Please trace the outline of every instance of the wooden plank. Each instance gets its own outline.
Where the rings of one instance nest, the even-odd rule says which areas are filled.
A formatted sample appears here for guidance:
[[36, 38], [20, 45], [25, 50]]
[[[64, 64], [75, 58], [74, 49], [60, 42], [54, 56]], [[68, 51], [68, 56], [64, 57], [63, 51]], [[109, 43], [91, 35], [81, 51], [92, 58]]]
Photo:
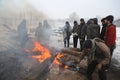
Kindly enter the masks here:
[[61, 53], [68, 54], [78, 57], [80, 57], [82, 53], [82, 52], [75, 50], [73, 48], [71, 49], [63, 49], [62, 48]]

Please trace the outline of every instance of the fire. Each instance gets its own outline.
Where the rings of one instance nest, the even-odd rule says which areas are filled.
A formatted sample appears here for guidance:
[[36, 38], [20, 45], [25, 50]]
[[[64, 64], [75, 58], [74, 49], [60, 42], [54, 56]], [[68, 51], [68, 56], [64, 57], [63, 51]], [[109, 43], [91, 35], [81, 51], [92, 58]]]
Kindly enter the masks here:
[[64, 65], [60, 62], [58, 60], [63, 57], [65, 56], [62, 54], [58, 54], [55, 58], [53, 62], [54, 63], [60, 66], [62, 66], [66, 69], [69, 67], [65, 65]]
[[[33, 58], [36, 59], [41, 63], [44, 62], [44, 61], [52, 56], [49, 50], [40, 44], [39, 42], [35, 41], [34, 43], [34, 47], [32, 51], [28, 49], [24, 50], [29, 53], [29, 52], [33, 52], [37, 54], [31, 57]], [[57, 65], [65, 68], [65, 69], [69, 67], [67, 66], [62, 64], [59, 60], [64, 57], [64, 54], [60, 53], [58, 54], [57, 55], [54, 59], [53, 63]]]
[[37, 55], [31, 57], [39, 60], [38, 61], [41, 63], [45, 61], [47, 59], [51, 57], [50, 51], [46, 48], [42, 46], [39, 42], [36, 41], [34, 44], [35, 47], [34, 48], [32, 51], [33, 52], [40, 52], [40, 55]]
[[64, 56], [63, 54], [58, 54], [55, 58], [53, 62], [58, 65], [62, 65], [62, 63], [61, 63], [57, 60]]
[[69, 67], [65, 65], [64, 68], [66, 69], [70, 68]]

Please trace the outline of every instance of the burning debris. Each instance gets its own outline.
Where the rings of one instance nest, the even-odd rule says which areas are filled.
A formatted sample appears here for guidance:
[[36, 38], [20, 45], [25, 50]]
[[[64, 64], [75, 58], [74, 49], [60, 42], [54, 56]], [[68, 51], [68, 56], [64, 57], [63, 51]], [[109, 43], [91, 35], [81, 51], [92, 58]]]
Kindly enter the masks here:
[[26, 50], [28, 54], [32, 54], [30, 57], [35, 60], [39, 62], [40, 63], [36, 65], [33, 70], [26, 75], [26, 79], [24, 80], [46, 80], [47, 77], [46, 77], [49, 72], [49, 67], [55, 57], [56, 56], [52, 54], [50, 50], [43, 46], [37, 41], [36, 40], [32, 43], [34, 43], [34, 46], [32, 50], [30, 50], [26, 49], [25, 52]]
[[[80, 59], [79, 58], [81, 53], [79, 49], [71, 48], [66, 49], [62, 49], [59, 53], [60, 54], [56, 54], [55, 49], [46, 48], [46, 46], [44, 46], [39, 42], [34, 39], [32, 41], [31, 38], [29, 38], [26, 44], [30, 44], [26, 46], [25, 45], [25, 50], [21, 49], [8, 49], [10, 50], [0, 52], [0, 80], [59, 80], [86, 80], [86, 74], [85, 76], [87, 65], [86, 66], [87, 60], [87, 58], [86, 58], [82, 61], [79, 64]], [[31, 48], [26, 48], [29, 47]], [[116, 78], [115, 80], [117, 80]]]
[[[1, 14], [2, 15], [3, 15], [0, 20], [2, 24], [0, 24], [3, 28], [0, 28], [1, 32], [1, 39], [0, 43], [4, 46], [0, 46], [1, 47], [0, 52], [0, 80], [45, 80], [48, 78], [46, 74], [50, 75], [49, 72], [51, 73], [53, 69], [53, 68], [51, 65], [52, 62], [54, 62], [56, 66], [56, 67], [59, 71], [63, 71], [63, 69], [67, 69], [67, 71], [71, 63], [70, 64], [66, 63], [64, 63], [64, 57], [66, 56], [64, 53], [62, 57], [61, 54], [55, 55], [57, 53], [53, 52], [56, 50], [50, 50], [44, 46], [41, 45], [45, 44], [44, 45], [49, 42], [49, 39], [51, 34], [51, 30], [50, 26], [46, 20], [44, 22], [44, 27], [42, 30], [41, 28], [39, 29], [43, 31], [42, 34], [44, 35], [37, 35], [31, 38], [28, 34], [29, 30], [28, 29], [33, 27], [30, 26], [36, 26], [36, 23], [45, 19], [47, 17], [41, 13], [40, 13], [32, 8], [31, 9], [31, 5], [29, 8], [27, 7], [29, 10], [25, 11], [21, 8], [24, 11], [20, 11], [17, 6], [15, 7], [9, 7], [11, 8], [10, 10], [8, 5], [5, 11], [5, 9], [4, 8]], [[37, 30], [36, 29], [36, 33], [41, 34], [41, 31]], [[10, 6], [13, 6], [12, 2], [11, 4], [10, 2]], [[40, 17], [40, 19], [36, 19], [36, 17]], [[35, 38], [36, 39], [37, 37], [38, 41], [36, 42]], [[16, 15], [16, 10], [18, 11]], [[4, 26], [3, 24], [2, 22], [4, 22]], [[14, 2], [15, 0], [11, 1]], [[27, 8], [26, 7], [24, 8], [25, 9]], [[18, 27], [15, 26], [19, 25], [18, 26]], [[20, 13], [19, 15], [17, 14]], [[5, 30], [3, 30], [4, 28]], [[4, 33], [2, 32], [4, 31]], [[7, 0], [5, 2], [7, 1], [8, 2]], [[15, 9], [12, 9], [13, 8]], [[11, 11], [12, 10], [14, 11]], [[32, 39], [34, 40], [31, 40]], [[48, 46], [48, 43], [47, 45]], [[3, 50], [5, 51], [2, 51]]]
[[33, 50], [31, 51], [36, 52], [40, 52], [40, 55], [31, 56], [33, 57], [31, 58], [35, 58], [39, 60], [40, 62], [41, 63], [45, 61], [46, 59], [51, 57], [51, 55], [50, 51], [46, 48], [42, 46], [41, 45], [39, 42], [35, 42], [34, 44], [35, 46]]
[[[48, 76], [48, 80], [87, 80], [86, 74], [87, 68], [87, 57], [85, 57], [80, 63], [80, 57], [82, 53], [82, 52], [79, 51], [81, 50], [74, 48], [65, 48], [67, 49], [63, 49], [62, 48], [61, 53], [57, 54], [57, 55], [54, 60], [50, 67], [50, 72]], [[111, 67], [109, 71], [107, 73], [108, 80], [119, 80], [118, 76], [120, 75], [115, 76], [117, 75], [113, 75], [115, 74], [113, 73], [118, 74], [120, 73], [116, 73], [115, 69]], [[92, 76], [93, 76], [93, 80], [98, 80], [99, 78], [98, 73], [96, 72], [94, 72]]]
[[[51, 51], [43, 46], [38, 42], [34, 42], [34, 48], [31, 50], [27, 50], [27, 53], [26, 50], [22, 51], [23, 50], [17, 50], [2, 52], [0, 54], [0, 69], [1, 67], [0, 74], [0, 80], [46, 80], [47, 77], [46, 76], [49, 72], [49, 67], [53, 60], [55, 56], [51, 54]], [[9, 52], [9, 56], [8, 54]], [[36, 53], [38, 54], [35, 54]]]
[[[87, 61], [85, 58], [82, 62], [81, 60], [81, 64], [80, 61], [79, 56], [76, 56], [78, 52], [80, 56], [80, 52], [77, 51], [80, 49], [68, 48], [70, 49], [65, 49], [60, 52], [62, 53], [57, 54], [57, 55], [54, 60], [50, 67], [50, 73], [48, 77], [48, 80], [57, 80], [59, 77], [59, 80], [74, 80], [72, 79], [77, 80], [86, 80], [85, 73], [86, 75]], [[73, 54], [71, 53], [74, 52]]]
[[[47, 73], [48, 75], [49, 69], [49, 65], [50, 65], [52, 61], [54, 56], [52, 55], [50, 50], [49, 50], [43, 46], [38, 42], [35, 42], [35, 40], [31, 40], [31, 39], [28, 35], [27, 37], [27, 32], [26, 30], [22, 30], [26, 28], [26, 22], [27, 21], [23, 20], [18, 27], [18, 31], [15, 30], [14, 33], [9, 27], [9, 25], [7, 29], [6, 30], [6, 26], [5, 28], [3, 24], [3, 28], [0, 28], [1, 31], [4, 31], [4, 33], [0, 32], [5, 35], [3, 35], [1, 36], [2, 40], [1, 39], [0, 43], [4, 45], [1, 45], [0, 48], [1, 46], [0, 53], [0, 80], [46, 80], [47, 77], [45, 77]], [[27, 50], [27, 47], [30, 47], [30, 49], [28, 48]], [[29, 44], [29, 45], [26, 44], [30, 43]]]

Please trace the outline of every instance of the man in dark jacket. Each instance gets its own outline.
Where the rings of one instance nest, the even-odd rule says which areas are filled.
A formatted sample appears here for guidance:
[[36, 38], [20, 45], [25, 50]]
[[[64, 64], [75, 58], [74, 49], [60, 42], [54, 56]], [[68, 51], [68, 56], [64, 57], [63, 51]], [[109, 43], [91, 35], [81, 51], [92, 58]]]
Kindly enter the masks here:
[[97, 18], [92, 19], [93, 23], [91, 23], [91, 24], [87, 26], [87, 39], [94, 39], [92, 38], [98, 37], [99, 39], [100, 35], [100, 25], [99, 27]]
[[23, 21], [22, 19], [22, 21], [18, 26], [17, 30], [18, 32], [18, 36], [20, 37], [18, 37], [20, 42], [20, 46], [23, 48], [25, 45], [28, 39], [27, 30], [27, 22], [25, 18]]
[[93, 20], [94, 19], [89, 19], [87, 22], [87, 28], [86, 32], [87, 36], [87, 39], [91, 39], [90, 32], [91, 32], [90, 29], [90, 25], [94, 23]]
[[100, 35], [100, 37], [103, 41], [104, 39], [106, 30], [107, 24], [106, 22], [106, 18], [103, 18], [102, 20], [101, 18], [102, 28]]
[[82, 52], [83, 43], [85, 40], [86, 33], [87, 25], [85, 23], [84, 19], [82, 17], [80, 20], [80, 23], [78, 31], [78, 35], [80, 42], [79, 40], [80, 44], [80, 48]]
[[72, 31], [73, 38], [73, 42], [74, 48], [77, 48], [78, 38], [78, 30], [79, 30], [77, 21], [74, 21], [74, 25]]
[[100, 80], [107, 80], [106, 73], [105, 68], [106, 70], [106, 65], [110, 63], [109, 62], [111, 56], [110, 55], [110, 51], [106, 44], [102, 40], [98, 38], [95, 38], [92, 40], [89, 39], [85, 41], [83, 45], [83, 49], [80, 59], [83, 59], [85, 55], [86, 56], [88, 57], [88, 63], [87, 76], [88, 80], [93, 80], [92, 77], [92, 75], [94, 71], [98, 72]]

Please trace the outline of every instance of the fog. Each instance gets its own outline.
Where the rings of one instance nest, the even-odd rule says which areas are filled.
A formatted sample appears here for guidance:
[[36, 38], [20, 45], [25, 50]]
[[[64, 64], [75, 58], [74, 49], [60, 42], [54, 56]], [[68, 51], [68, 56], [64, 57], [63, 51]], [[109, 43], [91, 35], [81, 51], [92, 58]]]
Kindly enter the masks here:
[[[46, 62], [46, 64], [42, 64], [37, 60], [30, 57], [35, 54], [31, 53], [33, 52], [26, 52], [25, 49], [32, 50], [34, 46], [34, 41], [38, 41], [39, 42], [45, 47], [49, 48], [51, 52], [51, 53], [55, 54], [56, 50], [63, 48], [63, 44], [62, 42], [63, 40], [62, 35], [59, 29], [53, 29], [53, 27], [50, 23], [48, 15], [47, 15], [41, 11], [37, 11], [34, 7], [27, 2], [27, 0], [0, 0], [0, 80], [31, 80], [28, 78], [30, 78], [32, 74], [29, 74], [33, 72], [34, 74], [34, 76], [38, 75], [39, 71], [46, 69], [47, 70], [45, 66], [49, 65], [52, 62]], [[43, 79], [44, 73], [46, 74], [46, 72], [43, 71], [43, 73], [39, 75], [43, 76], [41, 78], [37, 79], [34, 77], [34, 80], [44, 80], [46, 79]], [[62, 25], [56, 24], [56, 28], [58, 28], [59, 25], [61, 27], [63, 24]], [[118, 56], [119, 51], [118, 47], [117, 49], [116, 47], [117, 54]], [[116, 58], [116, 55], [114, 55], [115, 59], [118, 61], [119, 58]], [[57, 30], [57, 32], [52, 32], [53, 30]], [[117, 46], [119, 46], [118, 44]]]
[[[48, 67], [44, 67], [47, 66], [51, 63], [49, 61], [44, 64], [41, 64], [37, 59], [33, 59], [31, 56], [35, 55], [32, 52], [27, 52], [24, 50], [29, 49], [31, 50], [29, 51], [33, 51], [32, 50], [34, 46], [34, 40], [35, 42], [38, 36], [31, 36], [35, 34], [36, 30], [36, 29], [39, 25], [39, 21], [40, 22], [44, 23], [44, 20], [48, 19], [49, 17], [43, 13], [38, 11], [25, 0], [0, 0], [0, 38], [0, 80], [29, 80], [31, 77], [31, 75], [35, 77], [33, 78], [36, 79], [40, 75], [42, 76], [41, 79], [39, 77], [39, 80], [45, 80], [43, 79], [44, 75], [44, 73], [43, 75], [45, 69], [47, 70]], [[40, 41], [40, 42], [47, 46], [45, 42], [46, 41], [46, 37], [41, 36], [41, 37], [39, 36], [40, 40], [41, 38], [44, 40]], [[49, 32], [50, 29], [45, 28], [47, 29], [43, 30], [43, 33], [46, 33], [46, 36], [50, 36], [48, 32]], [[43, 69], [43, 73], [41, 75], [40, 71], [42, 71]], [[30, 74], [33, 73], [35, 74]], [[38, 39], [37, 41], [39, 41]], [[39, 72], [36, 72], [37, 71]]]

